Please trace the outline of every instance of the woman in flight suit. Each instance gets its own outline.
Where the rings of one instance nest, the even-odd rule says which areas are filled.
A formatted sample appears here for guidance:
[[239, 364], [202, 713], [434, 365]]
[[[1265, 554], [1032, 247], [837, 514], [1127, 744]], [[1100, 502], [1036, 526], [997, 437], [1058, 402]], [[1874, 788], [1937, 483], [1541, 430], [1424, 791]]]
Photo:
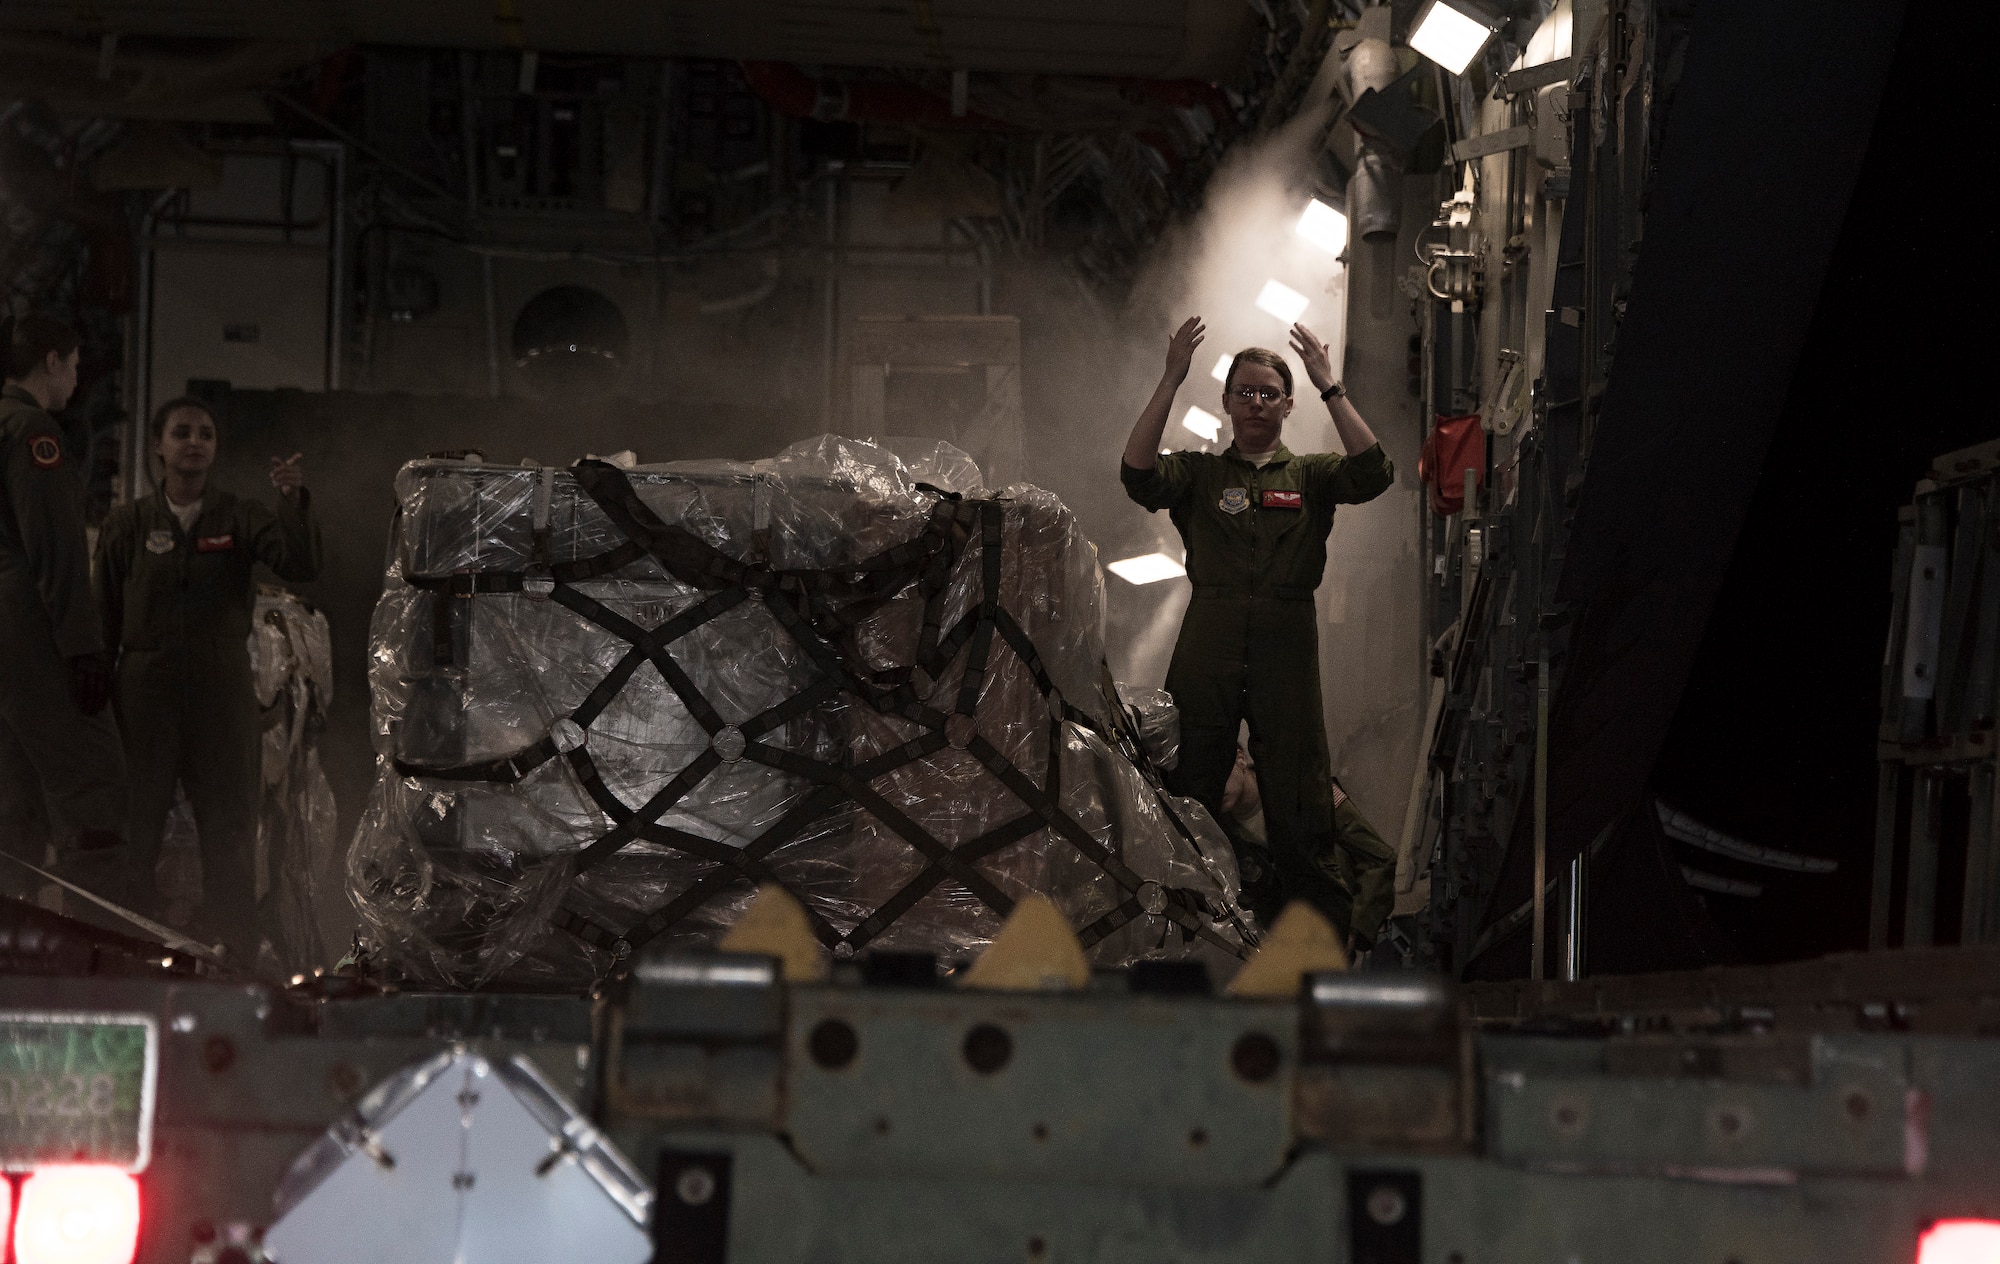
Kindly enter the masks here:
[[271, 462], [270, 481], [280, 494], [278, 511], [214, 487], [208, 481], [218, 445], [216, 418], [202, 402], [184, 397], [162, 405], [151, 419], [150, 437], [163, 474], [154, 494], [116, 508], [101, 532], [94, 572], [107, 644], [120, 648], [115, 697], [132, 785], [128, 836], [136, 854], [138, 903], [156, 917], [163, 903], [153, 877], [177, 780], [191, 801], [203, 854], [202, 927], [246, 967], [254, 961], [259, 938], [254, 895], [254, 852], [259, 800], [259, 714], [252, 683], [248, 646], [255, 601], [254, 567], [260, 560], [286, 581], [310, 581], [320, 569], [321, 546], [298, 456]]
[[1329, 349], [1303, 323], [1292, 326], [1291, 341], [1328, 413], [1344, 452], [1294, 455], [1279, 440], [1294, 403], [1291, 371], [1285, 359], [1268, 349], [1248, 348], [1233, 357], [1222, 390], [1234, 440], [1224, 452], [1159, 452], [1169, 414], [1206, 329], [1192, 317], [1170, 339], [1164, 375], [1128, 438], [1120, 474], [1129, 497], [1149, 511], [1167, 510], [1186, 547], [1186, 569], [1193, 588], [1165, 683], [1181, 714], [1181, 752], [1169, 786], [1202, 802], [1219, 821], [1224, 819], [1223, 796], [1235, 759], [1239, 726], [1248, 721], [1250, 758], [1255, 764], [1280, 897], [1311, 901], [1344, 933], [1353, 925], [1355, 893], [1343, 876], [1339, 852], [1366, 844], [1373, 873], [1394, 853], [1354, 832], [1341, 835], [1323, 716], [1314, 594], [1327, 567], [1326, 544], [1338, 505], [1366, 503], [1391, 486], [1394, 467], [1333, 374]]
[[[90, 584], [82, 484], [56, 418], [76, 389], [80, 339], [73, 329], [43, 312], [0, 320], [0, 523], [0, 853], [39, 867], [52, 840], [65, 878], [114, 902], [126, 901], [125, 874], [132, 861], [122, 843], [127, 804], [123, 753], [108, 703], [111, 661]], [[19, 865], [0, 862], [0, 893], [31, 897], [39, 882]], [[71, 914], [99, 921], [96, 908], [67, 901]], [[106, 924], [129, 933], [122, 919]]]

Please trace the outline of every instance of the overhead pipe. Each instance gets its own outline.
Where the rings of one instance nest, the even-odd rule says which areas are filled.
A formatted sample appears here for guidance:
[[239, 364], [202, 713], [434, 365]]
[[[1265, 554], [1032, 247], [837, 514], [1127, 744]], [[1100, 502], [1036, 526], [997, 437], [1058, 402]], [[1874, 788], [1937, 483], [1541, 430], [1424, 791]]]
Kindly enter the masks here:
[[12, 29], [0, 30], [0, 74], [13, 94], [32, 99], [51, 98], [66, 112], [109, 118], [218, 118], [244, 121], [245, 108], [256, 114], [254, 98], [274, 80], [325, 58], [325, 49], [313, 42], [288, 38], [254, 39], [226, 46], [220, 52], [170, 53], [137, 50], [129, 44], [108, 49], [100, 36], [77, 39]]
[[1235, 114], [1226, 94], [1217, 84], [1203, 80], [1177, 79], [1166, 80], [1121, 78], [1112, 80], [1121, 90], [1154, 103], [1175, 108], [1190, 109], [1198, 106], [1207, 109], [1217, 127]]
[[[924, 71], [947, 65], [1005, 74], [1060, 73], [1224, 80], [1231, 75], [1265, 33], [1252, 8], [1241, 0], [1071, 0], [1059, 5], [884, 4], [881, 0], [780, 0], [765, 4], [720, 4], [707, 0], [658, 0], [645, 4], [575, 3], [571, 0], [497, 0], [493, 3], [359, 3], [354, 0], [264, 0], [260, 3], [198, 4], [200, 34], [211, 40], [272, 40], [333, 47], [394, 45], [540, 55], [599, 54], [630, 58], [769, 59], [805, 65], [871, 65]], [[83, 38], [88, 56], [75, 73], [95, 78], [103, 33], [121, 33], [114, 65], [124, 66], [133, 40], [156, 35], [178, 40], [190, 35], [190, 5], [149, 0], [27, 0], [0, 5], [0, 34], [50, 27]]]
[[[741, 64], [747, 83], [758, 96], [780, 113], [793, 118], [945, 128], [1017, 131], [1047, 130], [1046, 120], [1013, 119], [971, 111], [954, 115], [949, 98], [908, 83], [855, 82], [835, 77], [814, 77], [789, 62], [746, 61]], [[1151, 80], [1128, 78], [1091, 79], [1090, 83], [1110, 86], [1129, 101], [1159, 110], [1206, 110], [1215, 126], [1221, 128], [1234, 113], [1226, 95], [1214, 84], [1191, 80]], [[1078, 117], [1076, 130], [1100, 130], [1104, 119]], [[1154, 147], [1173, 148], [1164, 138]]]
[[[1402, 176], [1399, 162], [1379, 140], [1362, 133], [1359, 137], [1359, 152], [1346, 194], [1348, 216], [1354, 232], [1364, 240], [1394, 239], [1400, 227]], [[1395, 51], [1386, 39], [1366, 38], [1357, 41], [1347, 53], [1345, 87], [1349, 106], [1368, 91], [1386, 92], [1398, 80], [1400, 69]]]
[[782, 275], [779, 258], [774, 255], [764, 259], [761, 269], [762, 279], [754, 286], [734, 294], [701, 302], [697, 308], [702, 315], [719, 315], [745, 310], [763, 302], [777, 290]]
[[1005, 123], [976, 113], [953, 115], [950, 100], [906, 84], [855, 82], [810, 76], [795, 66], [784, 62], [746, 61], [740, 63], [748, 86], [771, 107], [789, 117], [830, 122], [879, 123], [941, 129], [1015, 130]]

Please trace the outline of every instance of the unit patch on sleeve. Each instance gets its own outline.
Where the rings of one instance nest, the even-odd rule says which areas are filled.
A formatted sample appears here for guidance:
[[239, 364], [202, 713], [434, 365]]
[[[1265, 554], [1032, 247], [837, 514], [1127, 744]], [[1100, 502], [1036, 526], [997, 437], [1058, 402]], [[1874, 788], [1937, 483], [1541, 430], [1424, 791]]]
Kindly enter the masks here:
[[200, 553], [230, 552], [234, 546], [233, 533], [219, 535], [196, 537], [196, 550]]
[[1263, 491], [1261, 503], [1263, 508], [1274, 509], [1303, 509], [1302, 493], [1294, 490], [1285, 490], [1269, 489]]
[[1248, 489], [1241, 487], [1230, 487], [1223, 490], [1218, 506], [1222, 512], [1233, 515], [1243, 513], [1249, 506]]
[[28, 451], [33, 465], [40, 469], [56, 469], [62, 464], [62, 454], [60, 444], [56, 437], [49, 435], [42, 435], [29, 440]]

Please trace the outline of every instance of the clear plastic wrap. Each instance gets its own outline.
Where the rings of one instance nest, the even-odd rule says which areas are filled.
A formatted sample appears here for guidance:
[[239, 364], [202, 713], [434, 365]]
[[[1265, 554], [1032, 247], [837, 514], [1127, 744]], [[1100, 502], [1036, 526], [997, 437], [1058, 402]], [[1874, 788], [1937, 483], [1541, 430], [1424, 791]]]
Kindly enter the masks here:
[[[272, 958], [261, 967], [291, 973], [323, 964], [326, 957], [319, 938], [317, 912], [338, 886], [337, 813], [331, 787], [320, 763], [318, 747], [333, 686], [330, 630], [324, 615], [284, 588], [259, 585], [248, 644], [252, 685], [261, 715], [257, 833], [254, 846], [254, 888]], [[178, 792], [163, 829], [162, 852], [154, 876], [164, 901], [163, 918], [170, 925], [187, 929], [203, 897], [203, 880], [199, 833], [190, 801]]]
[[817, 934], [838, 955], [881, 947], [968, 957], [992, 939], [1014, 899], [1033, 891], [1055, 898], [1099, 963], [1242, 946], [1233, 856], [1200, 807], [1167, 797], [1103, 737], [1117, 718], [1102, 651], [1102, 582], [1094, 551], [1059, 500], [1025, 484], [986, 498], [968, 458], [945, 447], [918, 455], [921, 477], [881, 447], [826, 436], [757, 463], [694, 462], [621, 471], [587, 461], [568, 471], [418, 461], [398, 474], [398, 538], [371, 630], [371, 688], [380, 774], [349, 854], [349, 887], [380, 958], [427, 985], [589, 986], [623, 955], [652, 940], [712, 944], [761, 882], [780, 881], [804, 902]]
[[162, 847], [153, 876], [162, 901], [161, 920], [178, 929], [190, 929], [202, 899], [203, 875], [198, 832], [190, 802], [176, 785], [176, 802], [162, 826]]
[[1172, 696], [1164, 690], [1139, 688], [1121, 681], [1116, 684], [1117, 696], [1137, 731], [1140, 744], [1149, 760], [1160, 770], [1172, 770], [1178, 763], [1180, 736], [1178, 711]]
[[297, 596], [274, 586], [259, 587], [250, 642], [253, 681], [264, 721], [261, 745], [261, 796], [255, 860], [255, 888], [280, 966], [288, 972], [306, 970], [325, 961], [316, 914], [332, 891], [337, 870], [337, 813], [332, 790], [319, 759], [319, 742], [333, 689], [331, 639], [326, 617]]

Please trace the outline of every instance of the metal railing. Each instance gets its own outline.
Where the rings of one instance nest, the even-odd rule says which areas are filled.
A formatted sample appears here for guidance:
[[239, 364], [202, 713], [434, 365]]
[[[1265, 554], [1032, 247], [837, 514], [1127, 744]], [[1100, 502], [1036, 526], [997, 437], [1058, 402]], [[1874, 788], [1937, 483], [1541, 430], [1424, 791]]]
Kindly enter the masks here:
[[[1950, 893], [1960, 894], [1955, 937], [1962, 944], [2000, 942], [2000, 800], [1996, 800], [1996, 683], [2000, 683], [2000, 439], [1939, 457], [1899, 515], [1899, 542], [1893, 574], [1893, 605], [1882, 670], [1877, 811], [1869, 947], [1886, 948], [1898, 928], [1903, 947], [1951, 940]], [[1895, 916], [1898, 887], [1902, 895], [1900, 927]]]

